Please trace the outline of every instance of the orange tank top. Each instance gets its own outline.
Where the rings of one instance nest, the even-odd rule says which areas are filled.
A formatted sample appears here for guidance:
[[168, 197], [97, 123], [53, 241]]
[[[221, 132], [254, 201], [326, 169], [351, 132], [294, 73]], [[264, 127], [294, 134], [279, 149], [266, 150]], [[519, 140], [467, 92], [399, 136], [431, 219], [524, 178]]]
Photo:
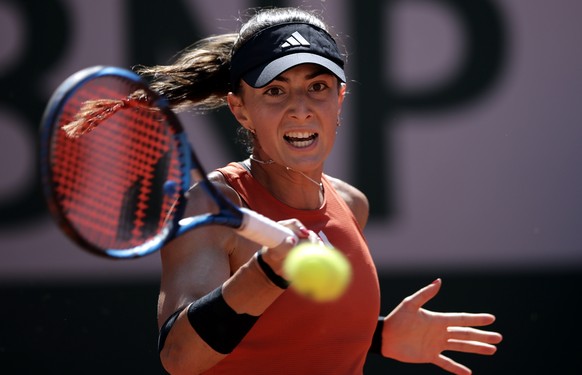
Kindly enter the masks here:
[[338, 300], [327, 303], [315, 303], [297, 295], [292, 288], [287, 289], [262, 315], [254, 326], [232, 353], [207, 372], [207, 374], [294, 374], [322, 374], [345, 375], [362, 374], [365, 361], [379, 314], [380, 296], [377, 273], [363, 234], [350, 209], [324, 176], [325, 201], [321, 208], [316, 210], [298, 210], [283, 204], [275, 198], [239, 163], [232, 163], [218, 170], [225, 176], [227, 182], [236, 190], [248, 207], [276, 221], [292, 218], [297, 218], [310, 229], [318, 233], [347, 256], [353, 267], [353, 279], [345, 294]]

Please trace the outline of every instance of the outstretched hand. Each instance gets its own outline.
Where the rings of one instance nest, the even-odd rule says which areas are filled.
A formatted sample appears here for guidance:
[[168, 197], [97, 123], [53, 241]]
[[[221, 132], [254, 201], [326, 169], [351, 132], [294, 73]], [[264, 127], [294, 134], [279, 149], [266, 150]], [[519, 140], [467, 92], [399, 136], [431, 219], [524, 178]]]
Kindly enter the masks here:
[[406, 298], [385, 318], [382, 334], [382, 355], [402, 362], [413, 363], [432, 363], [451, 373], [459, 375], [470, 375], [472, 370], [442, 354], [443, 351], [453, 351], [486, 355], [493, 355], [496, 351], [496, 345], [502, 341], [502, 336], [498, 333], [476, 329], [471, 327], [487, 326], [495, 321], [495, 317], [491, 314], [455, 313], [442, 313], [434, 312], [421, 308], [438, 293], [442, 284], [441, 280], [437, 279], [432, 283]]

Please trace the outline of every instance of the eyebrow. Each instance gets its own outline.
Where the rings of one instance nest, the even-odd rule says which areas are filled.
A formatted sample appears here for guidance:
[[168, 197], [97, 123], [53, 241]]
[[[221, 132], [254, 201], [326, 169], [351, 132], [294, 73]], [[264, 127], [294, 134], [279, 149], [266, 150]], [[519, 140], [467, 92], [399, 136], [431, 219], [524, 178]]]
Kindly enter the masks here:
[[[320, 75], [334, 75], [330, 71], [322, 67], [321, 69], [316, 70], [312, 73], [307, 74], [304, 78], [311, 79], [312, 79]], [[289, 79], [282, 76], [283, 72], [281, 75], [276, 76], [273, 80], [274, 81], [278, 81], [287, 82], [290, 80]]]

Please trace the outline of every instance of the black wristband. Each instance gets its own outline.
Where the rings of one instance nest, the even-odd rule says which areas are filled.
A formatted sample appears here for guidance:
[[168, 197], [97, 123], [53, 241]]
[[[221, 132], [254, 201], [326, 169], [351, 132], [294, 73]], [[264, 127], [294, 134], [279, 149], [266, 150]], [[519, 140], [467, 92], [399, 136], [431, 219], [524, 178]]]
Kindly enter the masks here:
[[260, 267], [265, 274], [269, 279], [272, 282], [281, 289], [285, 289], [289, 287], [289, 282], [282, 277], [275, 273], [271, 267], [266, 263], [262, 257], [261, 250], [256, 252], [255, 256]]
[[197, 300], [188, 307], [187, 315], [191, 325], [201, 338], [212, 348], [219, 353], [224, 354], [229, 354], [241, 342], [244, 337], [252, 328], [259, 317], [246, 314], [238, 314], [225, 301], [222, 294], [222, 287], [220, 286], [210, 293]]
[[370, 348], [369, 347], [369, 352], [382, 355], [382, 334], [384, 323], [384, 317], [379, 316], [376, 327], [373, 336]]

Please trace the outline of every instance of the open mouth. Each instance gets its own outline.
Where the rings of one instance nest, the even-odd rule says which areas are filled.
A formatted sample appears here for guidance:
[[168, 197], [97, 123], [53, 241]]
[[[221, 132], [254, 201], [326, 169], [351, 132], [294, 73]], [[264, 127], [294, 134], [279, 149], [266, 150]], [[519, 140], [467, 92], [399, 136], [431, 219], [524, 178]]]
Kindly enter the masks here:
[[309, 146], [315, 142], [318, 137], [318, 133], [304, 132], [291, 132], [284, 135], [285, 141], [295, 147], [300, 148], [304, 148]]

